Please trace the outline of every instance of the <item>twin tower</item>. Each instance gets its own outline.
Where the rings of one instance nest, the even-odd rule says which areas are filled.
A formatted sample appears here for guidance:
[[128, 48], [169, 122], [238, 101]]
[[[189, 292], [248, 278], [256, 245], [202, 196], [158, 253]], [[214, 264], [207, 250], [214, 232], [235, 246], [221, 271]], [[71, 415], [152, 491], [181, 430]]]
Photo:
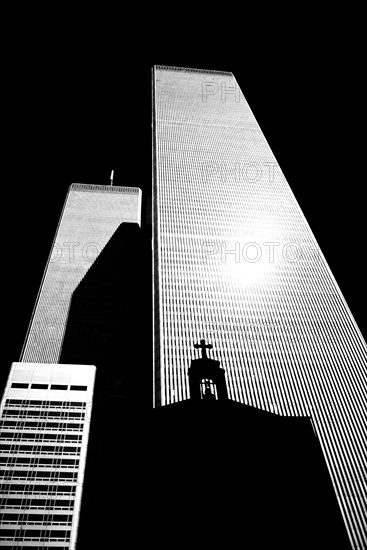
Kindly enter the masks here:
[[[353, 548], [366, 547], [366, 515], [363, 471], [366, 345], [311, 230], [263, 134], [232, 73], [158, 66], [153, 68], [152, 144], [153, 148], [152, 227], [141, 227], [141, 193], [140, 188], [77, 183], [70, 185], [19, 362], [12, 365], [1, 405], [1, 542], [6, 546], [73, 548], [92, 547], [92, 539], [102, 547], [115, 546], [114, 537], [122, 537], [145, 516], [157, 522], [151, 529], [161, 542], [175, 546], [187, 514], [179, 502], [189, 491], [193, 514], [198, 520], [203, 497], [208, 513], [204, 519], [206, 537], [222, 525], [222, 535], [237, 532], [256, 542], [267, 535], [254, 511], [260, 509], [271, 525], [267, 548], [287, 533], [298, 548], [299, 533], [313, 533], [309, 547], [320, 541], [328, 548], [338, 532], [323, 515], [321, 503], [329, 510], [336, 526], [339, 515]], [[289, 479], [289, 472], [297, 482], [285, 491], [275, 479]], [[289, 522], [273, 513], [280, 499]], [[200, 340], [201, 358], [192, 359], [192, 345]], [[216, 359], [207, 357], [207, 341], [213, 345]], [[298, 501], [300, 515], [286, 503]], [[231, 505], [237, 496], [241, 497], [241, 508]], [[306, 527], [305, 520], [325, 535]], [[164, 507], [156, 507], [163, 494]], [[150, 414], [141, 413], [146, 403]]]

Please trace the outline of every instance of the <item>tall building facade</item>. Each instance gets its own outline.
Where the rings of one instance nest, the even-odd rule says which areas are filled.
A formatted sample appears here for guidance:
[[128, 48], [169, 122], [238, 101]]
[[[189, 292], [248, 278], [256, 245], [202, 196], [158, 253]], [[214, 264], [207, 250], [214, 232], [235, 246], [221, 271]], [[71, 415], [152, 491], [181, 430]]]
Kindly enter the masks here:
[[95, 373], [95, 367], [90, 365], [54, 365], [38, 363], [13, 363], [0, 409], [0, 494], [0, 545], [9, 548], [42, 548], [75, 549], [92, 408]]
[[365, 436], [367, 347], [310, 228], [263, 134], [232, 73], [156, 66], [153, 71], [153, 137], [154, 341], [154, 401], [156, 407], [187, 399], [189, 395], [188, 367], [190, 363], [192, 344], [202, 337], [214, 345], [216, 356], [226, 370], [229, 398], [282, 415], [311, 415], [316, 430], [353, 548], [366, 548], [366, 441]]
[[47, 263], [20, 360], [26, 362], [57, 363], [59, 359], [71, 297], [73, 292], [119, 225], [123, 222], [140, 223], [141, 199], [141, 189], [132, 187], [93, 185], [75, 183], [70, 186]]
[[[77, 359], [59, 363], [72, 296], [91, 266], [115, 233], [121, 233], [121, 225], [140, 225], [141, 207], [141, 190], [137, 188], [80, 184], [70, 185], [47, 263], [23, 349], [20, 361], [12, 364], [1, 404], [0, 417], [0, 545], [9, 548], [59, 548], [64, 550], [76, 548], [92, 410], [92, 405], [96, 400], [95, 374], [99, 364], [85, 364]], [[88, 334], [91, 320], [85, 317], [81, 320], [84, 331]], [[122, 239], [118, 256], [123, 257]], [[107, 318], [104, 327], [109, 327]], [[102, 335], [101, 349], [104, 344]]]

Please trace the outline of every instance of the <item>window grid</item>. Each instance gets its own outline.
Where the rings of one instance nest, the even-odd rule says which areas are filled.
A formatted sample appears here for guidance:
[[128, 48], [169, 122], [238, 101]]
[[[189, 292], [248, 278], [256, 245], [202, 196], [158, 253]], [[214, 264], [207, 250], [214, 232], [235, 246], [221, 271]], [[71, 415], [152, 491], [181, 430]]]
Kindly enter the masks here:
[[[311, 415], [317, 432], [351, 541], [356, 549], [367, 545], [365, 496], [366, 444], [365, 432], [367, 347], [321, 251], [242, 93], [238, 102], [232, 95], [222, 102], [220, 92], [203, 101], [203, 86], [208, 81], [231, 88], [237, 83], [232, 75], [184, 71], [156, 67], [154, 83], [154, 153], [155, 161], [153, 211], [155, 295], [160, 299], [155, 305], [155, 401], [156, 407], [189, 398], [187, 370], [193, 357], [191, 346], [203, 337], [213, 344], [216, 357], [225, 369], [229, 394], [231, 399], [283, 415]], [[242, 253], [247, 243], [257, 243], [262, 257], [256, 262], [250, 262]], [[256, 166], [259, 178], [244, 171], [243, 166]], [[293, 250], [288, 243], [295, 243], [296, 261], [284, 252]], [[274, 259], [266, 243], [278, 243], [273, 247]]]
[[[84, 424], [87, 420], [87, 402], [80, 402], [21, 399], [6, 399], [3, 406], [0, 421], [0, 495], [0, 520], [2, 527], [0, 531], [0, 540], [7, 543], [42, 541], [42, 548], [48, 547], [43, 544], [49, 542], [56, 548], [69, 548], [70, 539], [78, 480], [80, 458]], [[80, 435], [74, 434], [76, 430]]]

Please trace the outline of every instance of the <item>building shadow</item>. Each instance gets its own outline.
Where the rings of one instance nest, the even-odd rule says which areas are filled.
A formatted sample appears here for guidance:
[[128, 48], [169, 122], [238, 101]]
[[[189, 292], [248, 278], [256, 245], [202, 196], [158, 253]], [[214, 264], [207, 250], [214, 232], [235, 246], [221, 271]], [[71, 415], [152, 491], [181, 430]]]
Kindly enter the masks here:
[[152, 309], [151, 234], [134, 224], [121, 224], [73, 294], [60, 362], [96, 365], [97, 371], [77, 545], [78, 549], [158, 546], [163, 549], [217, 546], [228, 548], [268, 549], [273, 548], [350, 548], [343, 522], [321, 450], [310, 417], [283, 417], [228, 400], [224, 371], [215, 360], [196, 359], [192, 362], [189, 373], [191, 399], [152, 410]]

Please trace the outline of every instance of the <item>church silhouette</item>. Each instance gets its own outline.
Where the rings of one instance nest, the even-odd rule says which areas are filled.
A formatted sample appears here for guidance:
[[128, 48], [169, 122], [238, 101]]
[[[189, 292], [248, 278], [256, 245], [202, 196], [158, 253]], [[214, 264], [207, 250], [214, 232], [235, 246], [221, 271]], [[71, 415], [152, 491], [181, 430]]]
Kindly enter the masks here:
[[228, 396], [225, 371], [217, 360], [208, 356], [212, 346], [203, 340], [193, 346], [202, 356], [193, 359], [188, 369], [191, 398], [152, 410], [151, 405], [152, 326], [151, 319], [151, 276], [143, 257], [152, 253], [149, 229], [132, 224], [122, 224], [95, 262], [75, 292], [71, 304], [61, 361], [96, 365], [97, 371], [77, 549], [133, 547], [148, 544], [157, 544], [162, 548], [185, 548], [190, 545], [255, 548], [350, 548], [318, 440], [309, 417], [285, 417], [233, 401]]

